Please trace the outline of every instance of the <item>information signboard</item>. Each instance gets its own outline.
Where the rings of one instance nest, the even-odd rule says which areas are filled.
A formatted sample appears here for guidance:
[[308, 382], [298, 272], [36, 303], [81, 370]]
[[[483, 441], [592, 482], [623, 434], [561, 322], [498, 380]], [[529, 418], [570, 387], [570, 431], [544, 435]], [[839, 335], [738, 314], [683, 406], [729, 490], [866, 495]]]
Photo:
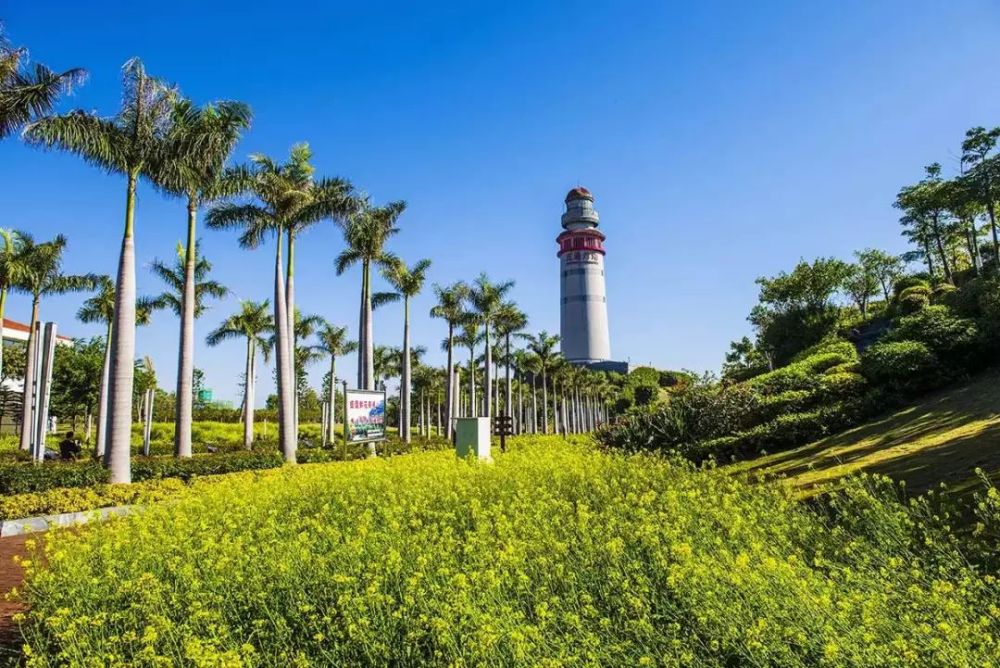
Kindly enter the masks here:
[[382, 440], [386, 439], [385, 430], [386, 391], [347, 389], [345, 396], [346, 414], [347, 418], [346, 441], [355, 443]]

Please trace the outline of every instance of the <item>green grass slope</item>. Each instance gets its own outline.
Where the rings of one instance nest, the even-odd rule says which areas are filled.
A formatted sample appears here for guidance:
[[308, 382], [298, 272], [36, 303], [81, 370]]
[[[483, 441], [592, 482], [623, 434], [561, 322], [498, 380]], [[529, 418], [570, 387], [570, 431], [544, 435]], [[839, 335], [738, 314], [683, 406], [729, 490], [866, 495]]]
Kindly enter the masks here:
[[976, 468], [981, 468], [995, 478], [1000, 474], [1000, 370], [991, 370], [958, 387], [951, 387], [928, 396], [913, 404], [881, 416], [865, 424], [798, 448], [735, 464], [729, 469], [739, 473], [785, 477], [788, 483], [806, 493], [835, 482], [846, 475], [861, 471], [886, 475], [906, 483], [906, 488], [914, 492], [923, 492], [944, 482], [949, 488], [961, 490], [974, 485]]

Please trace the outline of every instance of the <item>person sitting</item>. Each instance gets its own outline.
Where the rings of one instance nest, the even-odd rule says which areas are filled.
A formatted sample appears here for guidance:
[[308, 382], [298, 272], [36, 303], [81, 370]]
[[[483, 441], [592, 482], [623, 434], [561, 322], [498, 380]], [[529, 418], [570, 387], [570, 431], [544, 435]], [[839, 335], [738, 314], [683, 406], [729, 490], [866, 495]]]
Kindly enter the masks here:
[[81, 452], [81, 448], [78, 442], [75, 440], [73, 432], [67, 432], [66, 436], [59, 444], [60, 458], [63, 460], [75, 460]]

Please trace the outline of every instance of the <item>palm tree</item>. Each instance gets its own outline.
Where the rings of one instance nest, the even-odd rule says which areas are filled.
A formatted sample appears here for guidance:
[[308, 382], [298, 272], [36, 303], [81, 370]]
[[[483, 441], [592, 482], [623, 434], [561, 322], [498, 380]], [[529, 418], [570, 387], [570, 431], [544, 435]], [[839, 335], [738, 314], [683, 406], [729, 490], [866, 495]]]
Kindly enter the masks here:
[[375, 347], [373, 351], [373, 385], [376, 387], [390, 378], [395, 376], [398, 371], [400, 356], [400, 351], [394, 347], [380, 345]]
[[[309, 385], [305, 368], [320, 359], [321, 355], [315, 346], [295, 344], [293, 360], [294, 398], [293, 407], [294, 423], [297, 429], [298, 422], [299, 400]], [[310, 338], [318, 331], [325, 322], [319, 315], [304, 315], [297, 307], [294, 311], [293, 325], [290, 336], [297, 342]]]
[[58, 74], [37, 62], [32, 69], [27, 66], [27, 49], [11, 47], [0, 33], [0, 139], [9, 136], [31, 119], [49, 113], [60, 94], [71, 93], [74, 86], [82, 84], [86, 77], [85, 69], [74, 68]]
[[270, 344], [265, 335], [272, 332], [274, 328], [273, 318], [268, 312], [270, 305], [268, 301], [256, 302], [247, 300], [241, 302], [240, 311], [230, 316], [208, 335], [207, 340], [208, 345], [213, 347], [224, 341], [239, 338], [246, 338], [246, 352], [243, 409], [244, 413], [244, 447], [248, 450], [252, 448], [254, 433], [254, 405], [256, 377], [256, 361], [258, 347], [266, 353]]
[[404, 442], [408, 444], [411, 442], [411, 435], [408, 427], [411, 423], [411, 408], [412, 374], [410, 348], [410, 327], [409, 308], [410, 300], [422, 290], [431, 261], [427, 258], [419, 261], [411, 267], [399, 262], [387, 267], [383, 268], [383, 275], [396, 292], [391, 294], [397, 298], [402, 298], [404, 307], [404, 319], [402, 356], [400, 410], [400, 424], [407, 427], [402, 435]]
[[308, 163], [311, 154], [303, 144], [292, 147], [288, 162], [280, 165], [264, 155], [251, 155], [250, 188], [257, 201], [240, 204], [229, 202], [217, 204], [207, 214], [207, 225], [211, 228], [244, 228], [239, 243], [246, 248], [257, 248], [269, 233], [276, 237], [274, 276], [274, 316], [276, 331], [277, 376], [279, 416], [279, 443], [286, 461], [294, 463], [296, 448], [294, 350], [291, 339], [294, 325], [294, 310], [290, 311], [283, 262], [283, 239], [287, 231], [298, 229], [310, 222], [340, 215], [344, 207], [344, 181], [316, 183], [312, 178], [313, 167]]
[[469, 287], [463, 281], [459, 281], [443, 288], [435, 283], [433, 287], [438, 303], [431, 309], [430, 316], [445, 320], [448, 326], [448, 335], [446, 340], [447, 364], [445, 383], [445, 417], [449, 438], [453, 429], [453, 407], [455, 403], [454, 394], [459, 389], [453, 387], [454, 367], [453, 353], [455, 327], [460, 324], [465, 312], [465, 303], [469, 294]]
[[212, 268], [211, 262], [198, 252], [194, 270], [194, 289], [189, 300], [187, 293], [187, 252], [183, 244], [178, 242], [176, 260], [172, 266], [161, 260], [155, 258], [150, 265], [150, 271], [168, 285], [168, 290], [154, 298], [159, 308], [168, 308], [181, 317], [187, 302], [191, 307], [192, 315], [195, 319], [203, 315], [206, 308], [205, 302], [206, 298], [224, 299], [230, 291], [218, 281], [206, 279]]
[[[76, 316], [83, 323], [99, 323], [107, 326], [104, 341], [104, 358], [100, 383], [98, 409], [98, 417], [95, 442], [95, 457], [102, 458], [106, 455], [106, 434], [108, 415], [108, 390], [111, 361], [111, 346], [112, 328], [114, 321], [115, 287], [113, 280], [107, 275], [97, 277], [96, 284], [97, 294], [84, 301]], [[153, 311], [158, 307], [155, 300], [148, 298], [138, 298], [136, 304], [136, 325], [143, 326], [150, 322]]]
[[495, 324], [505, 296], [514, 286], [514, 281], [508, 281], [496, 284], [491, 283], [487, 275], [483, 273], [478, 276], [470, 290], [470, 301], [478, 316], [484, 330], [485, 348], [484, 405], [486, 418], [491, 416], [491, 402], [492, 398], [491, 375], [492, 354], [491, 337], [491, 329]]
[[328, 424], [327, 440], [332, 443], [335, 437], [335, 402], [336, 363], [337, 357], [351, 353], [357, 349], [357, 341], [347, 340], [347, 327], [338, 327], [324, 321], [317, 335], [319, 342], [317, 348], [326, 353], [330, 358], [330, 378], [328, 394], [328, 402], [330, 413]]
[[526, 337], [528, 341], [528, 349], [537, 356], [539, 368], [542, 378], [543, 400], [542, 404], [543, 412], [543, 433], [549, 433], [548, 410], [547, 375], [548, 370], [552, 367], [555, 356], [555, 348], [561, 338], [556, 335], [549, 335], [545, 330], [534, 336], [530, 335]]
[[36, 345], [36, 325], [39, 321], [40, 300], [44, 296], [93, 289], [98, 279], [93, 275], [65, 275], [62, 270], [63, 257], [67, 244], [66, 237], [59, 235], [50, 242], [36, 243], [28, 237], [22, 237], [24, 266], [15, 289], [31, 296], [32, 304], [24, 382], [20, 446], [23, 451], [30, 448], [32, 415], [31, 395], [36, 374], [34, 349]]
[[505, 380], [505, 414], [511, 416], [513, 403], [511, 367], [513, 360], [511, 346], [511, 337], [528, 326], [527, 317], [512, 301], [501, 305], [496, 315], [495, 326], [498, 335], [503, 337], [504, 343], [504, 360], [506, 369]]
[[400, 231], [396, 224], [407, 205], [402, 201], [395, 201], [381, 207], [373, 207], [365, 201], [360, 203], [358, 209], [349, 217], [344, 225], [344, 237], [347, 247], [337, 258], [335, 264], [337, 276], [355, 264], [360, 262], [362, 270], [362, 280], [359, 322], [358, 389], [375, 389], [373, 325], [372, 314], [371, 267], [375, 266], [381, 268], [391, 267], [398, 262], [398, 258], [385, 250], [385, 245], [390, 238]]
[[478, 320], [474, 315], [466, 314], [461, 323], [461, 331], [455, 338], [455, 343], [467, 347], [469, 351], [469, 413], [471, 417], [477, 415], [476, 400], [476, 380], [475, 376], [476, 362], [475, 348], [482, 339]]
[[158, 80], [148, 76], [140, 60], [132, 58], [123, 67], [123, 105], [115, 117], [105, 118], [83, 111], [43, 118], [28, 125], [24, 132], [25, 139], [33, 144], [66, 150], [107, 171], [126, 175], [127, 182], [125, 222], [116, 283], [109, 398], [110, 407], [107, 450], [104, 463], [111, 471], [111, 481], [115, 483], [131, 482], [130, 451], [135, 349], [136, 301], [134, 229], [135, 192], [139, 178], [154, 173], [162, 156], [162, 147], [167, 133], [176, 92]]
[[[539, 426], [538, 415], [538, 403], [537, 380], [542, 369], [542, 363], [540, 358], [535, 354], [530, 352], [530, 348], [525, 352], [521, 367], [531, 375], [531, 399], [532, 403], [531, 410], [531, 426], [530, 433], [537, 434]], [[543, 410], [545, 405], [543, 402]]]
[[[0, 229], [0, 339], [2, 339], [2, 325], [4, 320], [6, 303], [9, 291], [21, 281], [25, 270], [24, 239], [31, 239], [29, 234], [13, 230]], [[0, 340], [0, 377], [2, 377], [3, 365], [3, 349], [2, 340]]]
[[178, 247], [179, 271], [170, 273], [180, 281], [168, 280], [177, 293], [175, 312], [180, 316], [180, 324], [175, 413], [175, 454], [179, 457], [190, 457], [192, 453], [191, 430], [193, 403], [194, 334], [195, 319], [199, 316], [200, 297], [197, 293], [198, 272], [206, 273], [210, 265], [201, 263], [196, 242], [198, 209], [207, 203], [236, 193], [246, 187], [247, 171], [240, 169], [224, 171], [224, 166], [241, 135], [250, 125], [251, 113], [247, 105], [237, 102], [225, 101], [198, 107], [187, 100], [179, 100], [174, 105], [170, 130], [165, 142], [161, 167], [156, 175], [157, 185], [170, 194], [186, 198], [187, 208], [187, 243]]

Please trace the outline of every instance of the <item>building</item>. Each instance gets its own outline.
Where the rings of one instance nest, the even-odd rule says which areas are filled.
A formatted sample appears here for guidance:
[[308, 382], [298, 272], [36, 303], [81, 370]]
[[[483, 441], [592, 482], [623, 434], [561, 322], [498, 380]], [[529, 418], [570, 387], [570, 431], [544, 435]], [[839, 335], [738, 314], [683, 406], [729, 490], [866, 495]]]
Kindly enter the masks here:
[[605, 235], [598, 229], [599, 217], [593, 206], [594, 198], [587, 188], [577, 187], [569, 191], [565, 199], [566, 210], [561, 219], [563, 231], [558, 237], [561, 278], [561, 351], [569, 362], [601, 370], [627, 373], [628, 364], [611, 360], [610, 340], [605, 283]]
[[[27, 343], [29, 336], [30, 328], [27, 324], [4, 318], [2, 322], [2, 339], [4, 343], [11, 342], [16, 342]], [[4, 378], [0, 380], [0, 388], [20, 394], [23, 390], [23, 381], [20, 377], [16, 379]], [[57, 334], [56, 338], [59, 345], [73, 345], [73, 339], [68, 337]]]

